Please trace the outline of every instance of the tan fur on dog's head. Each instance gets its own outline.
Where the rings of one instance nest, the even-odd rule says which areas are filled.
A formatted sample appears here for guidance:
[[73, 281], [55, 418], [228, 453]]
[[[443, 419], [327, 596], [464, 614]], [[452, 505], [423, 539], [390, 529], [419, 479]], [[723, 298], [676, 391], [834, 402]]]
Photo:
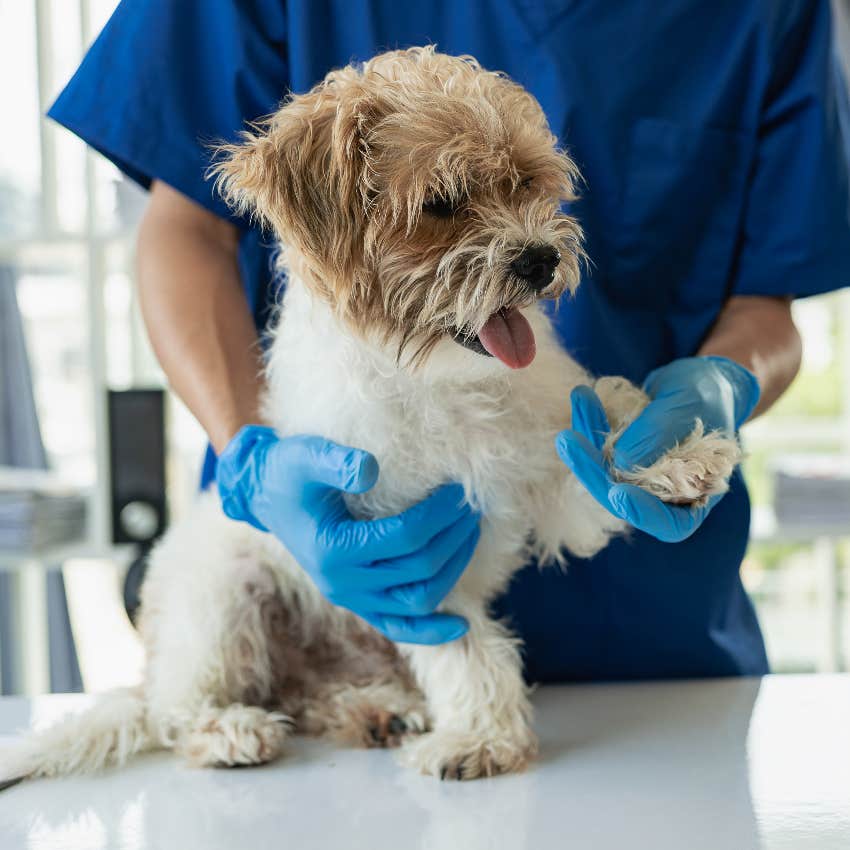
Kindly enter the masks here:
[[[539, 297], [555, 297], [577, 285], [582, 233], [574, 220], [560, 212], [561, 202], [573, 199], [577, 170], [569, 158], [557, 148], [541, 108], [531, 95], [501, 74], [484, 71], [473, 58], [443, 55], [427, 47], [384, 53], [361, 66], [334, 71], [308, 94], [292, 96], [275, 115], [243, 134], [240, 144], [223, 145], [211, 171], [223, 196], [241, 213], [255, 217], [274, 230], [284, 245], [286, 262], [357, 331], [397, 347], [398, 356], [410, 345], [413, 359], [422, 357], [447, 333], [471, 338], [497, 310], [526, 306]], [[510, 268], [524, 247], [535, 244], [551, 245], [563, 256], [548, 287], [535, 293]]]

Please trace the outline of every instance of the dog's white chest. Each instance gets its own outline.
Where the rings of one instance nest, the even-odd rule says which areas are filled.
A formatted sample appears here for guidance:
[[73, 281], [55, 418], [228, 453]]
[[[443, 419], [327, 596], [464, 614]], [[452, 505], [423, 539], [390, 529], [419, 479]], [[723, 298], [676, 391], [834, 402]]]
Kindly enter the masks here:
[[282, 434], [312, 433], [374, 453], [382, 469], [377, 487], [358, 502], [364, 513], [386, 514], [404, 509], [438, 485], [452, 480], [463, 484], [469, 493], [491, 516], [516, 512], [531, 487], [544, 485], [547, 478], [560, 471], [552, 441], [558, 430], [567, 424], [567, 389], [576, 383], [581, 370], [551, 341], [542, 315], [542, 349], [535, 364], [520, 373], [506, 373], [475, 382], [453, 380], [451, 370], [475, 370], [479, 356], [450, 341], [436, 359], [437, 376], [427, 372], [427, 364], [420, 373], [404, 371], [339, 326], [327, 308], [315, 302], [298, 284], [289, 287], [280, 324], [273, 340], [269, 368], [270, 391], [265, 413]]

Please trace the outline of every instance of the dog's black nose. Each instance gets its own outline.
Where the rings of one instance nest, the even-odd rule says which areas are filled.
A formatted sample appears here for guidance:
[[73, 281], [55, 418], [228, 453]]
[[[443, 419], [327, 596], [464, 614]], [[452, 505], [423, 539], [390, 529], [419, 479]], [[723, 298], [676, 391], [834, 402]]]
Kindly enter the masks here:
[[524, 249], [511, 265], [513, 272], [519, 277], [532, 289], [539, 292], [547, 287], [553, 281], [555, 270], [561, 259], [559, 251], [548, 245], [533, 245]]

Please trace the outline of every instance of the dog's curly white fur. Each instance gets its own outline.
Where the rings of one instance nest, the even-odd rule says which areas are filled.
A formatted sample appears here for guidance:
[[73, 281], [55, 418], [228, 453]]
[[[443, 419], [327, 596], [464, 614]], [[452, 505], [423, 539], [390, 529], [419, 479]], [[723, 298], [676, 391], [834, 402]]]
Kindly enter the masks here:
[[[256, 764], [279, 756], [292, 729], [378, 747], [402, 743], [403, 761], [426, 773], [459, 779], [523, 769], [536, 750], [518, 640], [486, 608], [533, 553], [544, 560], [591, 556], [627, 527], [593, 500], [557, 457], [553, 439], [569, 424], [568, 393], [593, 379], [563, 351], [536, 301], [573, 289], [579, 278], [580, 230], [559, 208], [571, 196], [576, 167], [556, 147], [538, 103], [520, 87], [464, 58], [451, 57], [423, 48], [385, 54], [360, 67], [335, 72], [311, 93], [290, 99], [276, 115], [224, 150], [215, 171], [222, 191], [237, 207], [270, 225], [280, 238], [288, 285], [270, 346], [265, 417], [283, 436], [309, 432], [368, 450], [380, 460], [380, 478], [373, 490], [347, 500], [354, 515], [372, 518], [401, 512], [447, 481], [458, 481], [482, 515], [482, 534], [472, 562], [442, 607], [466, 616], [471, 626], [464, 638], [442, 646], [394, 646], [352, 614], [327, 602], [276, 538], [225, 518], [214, 495], [206, 494], [154, 551], [144, 588], [141, 630], [148, 651], [144, 686], [28, 744], [17, 765], [25, 773], [46, 775], [97, 767], [151, 747], [172, 747], [198, 765]], [[649, 468], [622, 476], [670, 501], [697, 501], [723, 489], [739, 454], [735, 440], [696, 429], [693, 436]], [[532, 328], [538, 352], [528, 367], [514, 371], [470, 342], [496, 312], [520, 311]], [[552, 245], [563, 259], [541, 293], [511, 272], [511, 264], [526, 245]], [[596, 383], [616, 436], [648, 400], [623, 378]], [[433, 198], [443, 199], [452, 215], [429, 215]]]

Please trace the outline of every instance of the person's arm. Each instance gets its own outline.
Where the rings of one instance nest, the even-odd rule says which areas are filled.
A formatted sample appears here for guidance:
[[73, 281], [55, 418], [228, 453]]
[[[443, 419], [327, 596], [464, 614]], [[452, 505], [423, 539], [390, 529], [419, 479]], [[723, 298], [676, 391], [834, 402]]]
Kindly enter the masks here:
[[172, 387], [204, 427], [216, 452], [220, 453], [242, 426], [259, 422], [259, 401], [261, 389], [261, 349], [237, 267], [238, 230], [235, 226], [198, 205], [163, 182], [155, 181], [151, 187], [150, 200], [139, 231], [137, 258], [138, 291], [144, 320], [154, 349]]
[[702, 355], [724, 356], [743, 366], [756, 376], [761, 392], [759, 400], [749, 418], [753, 418], [767, 411], [789, 387], [799, 371], [802, 355], [801, 339], [792, 317], [790, 299], [781, 297], [737, 296], [729, 300], [698, 353]]

